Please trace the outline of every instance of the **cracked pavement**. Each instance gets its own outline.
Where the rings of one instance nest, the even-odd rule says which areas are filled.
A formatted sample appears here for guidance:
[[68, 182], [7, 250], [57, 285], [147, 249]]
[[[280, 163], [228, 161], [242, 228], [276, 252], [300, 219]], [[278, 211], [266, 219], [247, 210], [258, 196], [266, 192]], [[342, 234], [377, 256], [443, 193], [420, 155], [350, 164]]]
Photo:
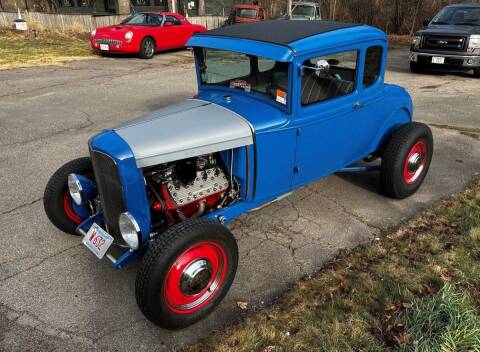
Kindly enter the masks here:
[[172, 332], [159, 329], [144, 319], [135, 303], [134, 283], [138, 262], [116, 272], [107, 260], [99, 261], [82, 246], [78, 237], [65, 235], [52, 226], [44, 214], [42, 199], [44, 187], [51, 174], [64, 162], [87, 154], [87, 139], [102, 129], [193, 95], [196, 90], [194, 73], [189, 51], [185, 50], [158, 55], [150, 62], [133, 58], [112, 58], [72, 63], [64, 67], [29, 68], [0, 72], [0, 216], [2, 245], [0, 251], [0, 351], [156, 350], [174, 350], [232, 322], [244, 313], [237, 308], [236, 301], [247, 301], [254, 309], [269, 303], [301, 277], [313, 273], [340, 250], [370, 242], [389, 228], [396, 226], [440, 198], [461, 190], [480, 169], [480, 100], [479, 81], [466, 75], [436, 74], [411, 75], [408, 70], [408, 48], [395, 47], [390, 50], [387, 81], [405, 86], [414, 98], [416, 120], [431, 124], [435, 140], [435, 152], [429, 175], [419, 192], [409, 199], [398, 201], [385, 198], [380, 192], [377, 173], [333, 175], [294, 192], [288, 197], [259, 210], [242, 216], [230, 226], [239, 243], [240, 259], [237, 277], [226, 299], [211, 316], [186, 330]]

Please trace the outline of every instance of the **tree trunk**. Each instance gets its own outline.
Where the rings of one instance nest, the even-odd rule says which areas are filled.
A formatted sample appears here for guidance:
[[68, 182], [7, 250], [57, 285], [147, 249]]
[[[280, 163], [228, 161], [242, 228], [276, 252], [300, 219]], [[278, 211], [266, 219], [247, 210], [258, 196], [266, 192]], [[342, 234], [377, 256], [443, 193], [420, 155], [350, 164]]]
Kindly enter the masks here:
[[204, 16], [205, 14], [205, 0], [199, 0], [198, 3], [198, 15], [200, 16]]

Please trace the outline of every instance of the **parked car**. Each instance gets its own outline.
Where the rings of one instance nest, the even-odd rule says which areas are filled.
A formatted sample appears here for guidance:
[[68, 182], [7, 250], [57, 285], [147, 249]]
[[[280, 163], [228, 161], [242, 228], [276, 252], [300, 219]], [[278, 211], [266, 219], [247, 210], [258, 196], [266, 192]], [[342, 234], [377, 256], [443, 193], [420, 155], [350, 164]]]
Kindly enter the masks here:
[[268, 10], [258, 5], [244, 4], [235, 4], [232, 9], [230, 14], [224, 25], [232, 25], [238, 23], [243, 23], [256, 22], [261, 21], [268, 20]]
[[133, 14], [117, 25], [98, 28], [91, 33], [90, 39], [91, 47], [96, 51], [102, 53], [109, 53], [138, 54], [139, 58], [149, 59], [153, 57], [156, 52], [166, 50], [184, 47], [190, 37], [194, 34], [203, 32], [206, 30], [205, 26], [192, 24], [184, 17], [178, 13], [160, 12], [155, 12], [138, 12]]
[[[297, 1], [292, 3], [292, 15], [291, 20], [321, 20], [321, 9], [319, 4], [314, 2]], [[287, 14], [278, 19], [288, 19]]]
[[[378, 171], [385, 195], [399, 199], [412, 195], [422, 184], [429, 168], [433, 152], [432, 133], [426, 125], [412, 121], [413, 113], [411, 97], [402, 87], [384, 83], [387, 51], [387, 36], [381, 31], [370, 26], [321, 21], [267, 21], [220, 28], [195, 35], [187, 43], [194, 51], [199, 92], [196, 96], [101, 132], [89, 140], [90, 156], [73, 160], [58, 169], [47, 184], [44, 196], [45, 211], [52, 223], [64, 232], [83, 236], [82, 242], [100, 259], [106, 255], [116, 269], [137, 258], [143, 257], [137, 276], [135, 290], [138, 306], [148, 319], [164, 328], [183, 328], [203, 318], [224, 298], [234, 279], [239, 255], [236, 240], [226, 225], [239, 216], [285, 196], [296, 189], [336, 172]], [[381, 163], [367, 164], [376, 158], [381, 158]], [[354, 164], [363, 159], [366, 164]]]
[[410, 67], [412, 72], [418, 72], [425, 68], [431, 68], [445, 70], [467, 72], [473, 72], [476, 77], [480, 79], [480, 3], [473, 3], [471, 4], [460, 4], [450, 5], [444, 8], [431, 20], [425, 20], [423, 29], [416, 32], [413, 39], [410, 51]]

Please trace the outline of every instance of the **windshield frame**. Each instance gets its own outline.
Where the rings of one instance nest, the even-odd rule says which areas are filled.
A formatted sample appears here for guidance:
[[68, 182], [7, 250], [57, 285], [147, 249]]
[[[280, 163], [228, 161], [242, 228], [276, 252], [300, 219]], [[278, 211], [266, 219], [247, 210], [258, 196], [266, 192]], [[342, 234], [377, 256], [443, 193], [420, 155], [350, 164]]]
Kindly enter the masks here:
[[446, 20], [441, 18], [443, 16], [449, 11], [462, 10], [469, 10], [474, 11], [476, 10], [480, 12], [480, 7], [477, 7], [465, 5], [466, 6], [447, 6], [437, 13], [431, 21], [430, 24], [435, 25], [456, 25], [475, 26], [479, 26], [480, 24], [480, 14], [478, 18], [475, 22], [467, 23], [469, 22], [462, 22], [458, 23], [447, 21]]
[[217, 84], [207, 84], [203, 83], [201, 68], [203, 64], [203, 57], [202, 52], [204, 49], [211, 50], [217, 50], [228, 51], [249, 56], [259, 56], [249, 54], [239, 51], [225, 49], [221, 48], [205, 47], [193, 47], [194, 51], [195, 65], [197, 76], [197, 82], [199, 91], [221, 91], [226, 93], [226, 95], [236, 95], [238, 94], [264, 102], [288, 114], [292, 114], [293, 98], [293, 88], [294, 86], [293, 81], [294, 63], [291, 61], [283, 61], [272, 58], [271, 57], [261, 56], [263, 58], [280, 62], [288, 63], [287, 103], [288, 104], [284, 105], [269, 97], [266, 94], [252, 90], [249, 92], [239, 89]]

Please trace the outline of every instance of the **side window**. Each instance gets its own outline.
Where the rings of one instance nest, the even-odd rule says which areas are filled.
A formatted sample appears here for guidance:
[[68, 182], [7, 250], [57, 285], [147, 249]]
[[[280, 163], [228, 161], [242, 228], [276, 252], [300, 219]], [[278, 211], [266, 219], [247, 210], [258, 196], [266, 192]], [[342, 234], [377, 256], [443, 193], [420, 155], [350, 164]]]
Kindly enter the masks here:
[[303, 106], [305, 106], [350, 94], [355, 90], [355, 81], [357, 73], [357, 66], [358, 50], [317, 57], [307, 60], [303, 63], [302, 92], [301, 101]]
[[368, 48], [366, 52], [364, 72], [363, 83], [363, 87], [366, 88], [370, 86], [376, 82], [380, 74], [380, 70], [381, 66], [383, 50], [381, 46], [373, 46]]
[[258, 57], [258, 71], [262, 73], [268, 71], [270, 71], [275, 65], [276, 61], [261, 57]]
[[167, 17], [166, 15], [166, 22], [170, 22], [174, 25], [181, 25], [181, 23], [176, 17], [168, 15]]

